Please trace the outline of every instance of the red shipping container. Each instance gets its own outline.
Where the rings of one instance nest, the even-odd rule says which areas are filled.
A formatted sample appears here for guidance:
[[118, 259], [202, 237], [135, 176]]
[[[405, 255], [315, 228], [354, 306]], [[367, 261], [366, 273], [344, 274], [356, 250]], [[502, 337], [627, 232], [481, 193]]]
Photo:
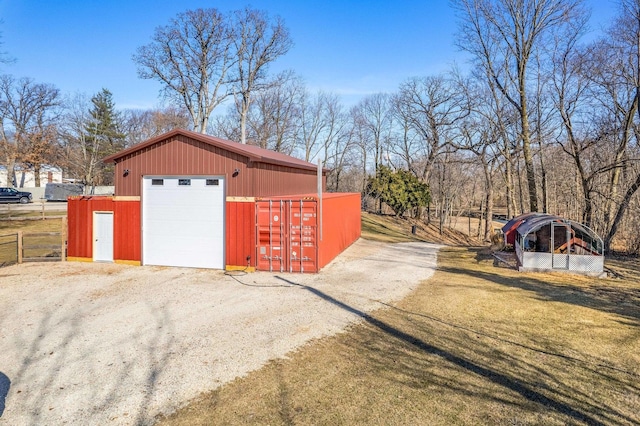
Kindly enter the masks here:
[[256, 202], [256, 225], [257, 245], [256, 249], [257, 265], [258, 270], [286, 272], [317, 272], [317, 205], [316, 201], [311, 199], [285, 200], [278, 199], [274, 200], [261, 200]]
[[276, 197], [256, 201], [256, 247], [257, 269], [266, 271], [293, 272], [317, 272], [359, 238], [361, 234], [360, 204], [360, 194], [347, 193], [323, 194], [322, 200], [315, 195]]

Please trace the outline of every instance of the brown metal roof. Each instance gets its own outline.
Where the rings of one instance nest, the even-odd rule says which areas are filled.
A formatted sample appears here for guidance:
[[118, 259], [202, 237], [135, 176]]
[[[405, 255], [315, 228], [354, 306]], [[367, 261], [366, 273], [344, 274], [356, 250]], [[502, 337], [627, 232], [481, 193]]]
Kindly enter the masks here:
[[195, 132], [182, 129], [176, 129], [174, 130], [133, 146], [104, 158], [103, 162], [107, 163], [112, 162], [116, 162], [122, 157], [160, 142], [174, 137], [180, 135], [244, 156], [255, 162], [278, 165], [307, 170], [317, 170], [317, 165], [288, 155], [251, 145], [243, 144], [238, 143]]

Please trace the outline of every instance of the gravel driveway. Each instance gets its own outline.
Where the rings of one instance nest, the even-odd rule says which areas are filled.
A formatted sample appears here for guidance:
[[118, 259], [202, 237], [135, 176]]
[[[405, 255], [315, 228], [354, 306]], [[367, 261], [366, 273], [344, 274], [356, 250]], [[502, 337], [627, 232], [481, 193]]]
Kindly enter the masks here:
[[380, 308], [380, 302], [399, 301], [435, 270], [437, 246], [423, 243], [385, 244], [359, 240], [319, 274], [310, 275], [257, 272], [239, 276], [224, 275], [222, 271], [160, 267], [140, 267], [111, 264], [83, 263], [27, 264], [0, 269], [0, 424], [14, 425], [75, 424], [151, 424], [157, 414], [171, 412], [191, 399], [264, 365], [268, 360], [283, 356], [312, 339], [337, 333], [356, 320], [365, 312]]

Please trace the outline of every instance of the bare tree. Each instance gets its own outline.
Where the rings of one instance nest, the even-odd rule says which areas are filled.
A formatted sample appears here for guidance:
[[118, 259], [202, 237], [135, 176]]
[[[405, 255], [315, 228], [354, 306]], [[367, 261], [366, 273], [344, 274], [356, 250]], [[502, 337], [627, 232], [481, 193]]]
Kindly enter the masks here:
[[230, 69], [237, 60], [232, 48], [232, 34], [226, 18], [216, 9], [198, 9], [187, 11], [170, 20], [169, 25], [157, 27], [150, 43], [139, 48], [133, 58], [138, 67], [139, 78], [159, 80], [162, 85], [164, 94], [178, 105], [184, 106], [190, 114], [195, 131], [206, 132], [210, 115], [231, 93], [231, 84]]
[[[89, 138], [86, 132], [86, 125], [90, 118], [89, 110], [90, 100], [85, 94], [76, 94], [68, 97], [65, 101], [65, 111], [58, 130], [59, 131], [62, 144], [62, 149], [63, 165], [69, 176], [75, 179], [83, 179], [87, 174], [91, 174], [101, 159], [92, 153], [97, 153], [97, 147], [89, 148]], [[93, 142], [97, 142], [94, 138]]]
[[251, 103], [249, 113], [247, 117], [248, 132], [258, 146], [280, 152], [290, 154], [297, 148], [296, 141], [299, 130], [298, 122], [300, 113], [301, 98], [305, 91], [302, 80], [291, 72], [287, 71], [278, 75], [268, 86], [268, 88], [257, 93], [254, 102]]
[[355, 144], [359, 153], [360, 153], [358, 162], [359, 166], [358, 176], [360, 181], [357, 189], [363, 194], [363, 206], [366, 202], [368, 173], [368, 165], [370, 141], [371, 136], [367, 129], [365, 124], [361, 117], [360, 111], [358, 109], [356, 105], [349, 110], [349, 118], [351, 122], [351, 126], [350, 130], [351, 136], [355, 141]]
[[327, 185], [330, 190], [337, 192], [346, 190], [355, 191], [360, 191], [358, 185], [349, 185], [345, 181], [345, 175], [351, 171], [351, 176], [357, 168], [358, 160], [356, 135], [353, 124], [349, 119], [349, 115], [345, 113], [341, 113], [338, 120], [345, 124], [341, 132], [339, 132], [325, 151], [325, 167], [329, 168], [330, 172], [327, 178]]
[[454, 125], [469, 114], [469, 109], [468, 99], [455, 83], [441, 75], [418, 78], [412, 78], [402, 84], [395, 100], [396, 113], [404, 118], [401, 119], [407, 122], [412, 130], [418, 135], [417, 142], [414, 146], [415, 151], [406, 153], [409, 158], [405, 159], [418, 178], [425, 182], [429, 181], [431, 169], [435, 160], [449, 141], [449, 135]]
[[538, 211], [538, 195], [533, 155], [531, 147], [531, 131], [529, 119], [528, 75], [530, 60], [535, 49], [546, 42], [553, 31], [571, 21], [575, 13], [579, 8], [582, 0], [452, 0], [461, 20], [457, 45], [471, 53], [486, 71], [487, 75], [517, 110], [519, 114], [521, 138], [529, 195], [529, 210]]
[[[456, 137], [452, 138], [451, 145], [457, 150], [470, 153], [474, 156], [461, 159], [461, 163], [469, 166], [474, 165], [481, 168], [484, 185], [484, 193], [481, 203], [484, 207], [484, 214], [481, 218], [478, 233], [485, 241], [490, 241], [493, 233], [493, 217], [495, 193], [494, 178], [500, 162], [504, 161], [503, 154], [504, 111], [501, 111], [500, 106], [493, 97], [496, 93], [491, 93], [491, 87], [486, 86], [486, 81], [480, 80], [459, 79], [460, 86], [467, 98], [472, 112], [459, 123]], [[483, 235], [480, 230], [484, 229]]]
[[552, 53], [552, 69], [550, 73], [552, 80], [551, 89], [551, 96], [562, 123], [561, 130], [557, 136], [557, 142], [563, 150], [573, 161], [575, 168], [583, 205], [581, 221], [589, 227], [593, 226], [594, 195], [595, 189], [594, 185], [596, 176], [603, 171], [598, 164], [588, 161], [589, 151], [599, 149], [598, 144], [602, 139], [602, 135], [597, 135], [598, 129], [584, 123], [593, 123], [591, 112], [595, 109], [590, 99], [592, 94], [590, 90], [591, 82], [584, 74], [583, 69], [585, 65], [586, 57], [577, 45], [586, 28], [587, 14], [580, 19], [576, 19], [566, 31], [559, 34], [554, 43]]
[[186, 110], [173, 106], [162, 108], [158, 108], [147, 110], [125, 110], [122, 115], [123, 127], [123, 132], [126, 136], [126, 146], [128, 147], [144, 141], [177, 128], [182, 128], [189, 129], [191, 122], [189, 114]]
[[240, 143], [246, 143], [246, 122], [252, 99], [252, 93], [262, 90], [268, 87], [269, 82], [267, 72], [268, 66], [278, 58], [288, 52], [292, 45], [290, 35], [281, 18], [277, 17], [272, 21], [266, 12], [252, 9], [246, 8], [234, 13], [233, 26], [233, 41], [236, 67], [234, 93], [236, 98], [236, 105], [240, 114]]
[[358, 115], [357, 119], [360, 121], [364, 131], [369, 135], [366, 140], [370, 143], [369, 150], [373, 153], [374, 171], [375, 173], [383, 162], [385, 150], [388, 154], [393, 126], [393, 114], [390, 95], [383, 93], [377, 93], [366, 97], [357, 104], [356, 111]]
[[36, 188], [41, 186], [40, 172], [42, 164], [56, 164], [58, 156], [57, 133], [56, 126], [52, 124], [48, 124], [43, 126], [39, 126], [35, 128], [28, 133], [27, 138], [22, 145], [22, 152], [20, 156], [21, 161], [28, 169], [33, 170], [34, 176], [34, 181]]
[[[291, 155], [298, 147], [298, 135], [300, 131], [300, 113], [302, 106], [302, 100], [306, 90], [302, 80], [291, 71], [285, 71], [274, 77], [269, 83], [267, 88], [256, 93], [248, 111], [246, 122], [246, 133], [247, 143]], [[240, 111], [234, 106], [229, 107], [225, 115], [217, 116], [212, 131], [230, 140], [240, 140], [241, 136], [240, 121]]]
[[337, 131], [335, 118], [337, 99], [335, 96], [320, 92], [314, 96], [305, 91], [300, 99], [299, 128], [298, 137], [300, 141], [299, 146], [304, 152], [304, 157], [305, 161], [310, 161], [317, 156], [317, 154], [324, 151]]
[[[604, 208], [604, 223], [607, 228], [604, 237], [605, 249], [610, 250], [612, 241], [615, 236], [632, 197], [640, 186], [640, 173], [632, 165], [640, 160], [633, 153], [632, 143], [638, 144], [637, 126], [638, 114], [640, 110], [640, 0], [620, 0], [620, 9], [618, 17], [607, 32], [607, 37], [603, 38], [592, 45], [588, 52], [591, 59], [587, 73], [599, 90], [596, 97], [603, 103], [604, 110], [602, 121], [606, 128], [601, 132], [614, 146], [609, 159], [611, 165]], [[626, 179], [622, 180], [625, 173]]]
[[8, 176], [8, 184], [13, 185], [15, 181], [15, 167], [17, 162], [22, 160], [21, 155], [25, 154], [25, 145], [29, 143], [31, 135], [43, 135], [55, 116], [51, 114], [60, 103], [59, 90], [50, 84], [35, 83], [32, 79], [26, 78], [16, 79], [9, 75], [2, 75], [0, 79], [0, 152], [4, 158]]

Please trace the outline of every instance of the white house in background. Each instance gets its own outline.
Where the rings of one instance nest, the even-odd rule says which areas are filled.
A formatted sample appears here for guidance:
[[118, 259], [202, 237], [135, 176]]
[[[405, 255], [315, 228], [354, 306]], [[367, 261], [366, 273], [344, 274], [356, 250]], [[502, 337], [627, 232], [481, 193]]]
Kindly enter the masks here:
[[[33, 171], [25, 168], [18, 164], [15, 169], [16, 179], [15, 186], [21, 188], [36, 188], [35, 175]], [[40, 186], [44, 188], [47, 183], [62, 183], [62, 170], [58, 167], [47, 165], [42, 165], [40, 171]], [[0, 166], [0, 187], [11, 186], [11, 177], [8, 176], [7, 168], [4, 166]]]

